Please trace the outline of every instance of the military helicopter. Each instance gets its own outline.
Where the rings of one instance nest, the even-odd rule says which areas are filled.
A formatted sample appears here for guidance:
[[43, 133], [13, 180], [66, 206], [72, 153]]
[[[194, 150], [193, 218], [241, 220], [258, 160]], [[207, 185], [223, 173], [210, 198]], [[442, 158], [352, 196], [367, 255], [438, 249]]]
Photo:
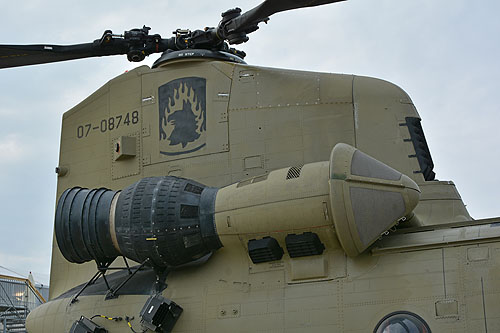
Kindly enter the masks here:
[[[155, 69], [139, 68], [115, 79], [64, 115], [55, 230], [57, 240], [53, 260], [52, 300], [30, 316], [29, 331], [121, 332], [129, 330], [178, 331], [243, 331], [250, 330], [303, 331], [381, 331], [401, 328], [419, 332], [455, 330], [476, 331], [498, 325], [496, 295], [496, 220], [472, 221], [452, 184], [433, 180], [432, 164], [417, 114], [408, 95], [394, 85], [371, 78], [277, 70], [245, 65], [237, 60], [243, 55], [229, 48], [210, 54], [204, 49], [182, 49], [164, 53]], [[214, 32], [209, 29], [198, 34], [184, 30], [176, 31], [175, 41], [201, 38]], [[167, 222], [158, 216], [172, 208], [177, 216]], [[149, 36], [146, 29], [136, 29], [133, 34]], [[233, 11], [225, 14], [243, 18], [250, 16]], [[116, 256], [123, 256], [123, 263], [109, 264]], [[127, 38], [110, 34], [120, 45]], [[394, 149], [380, 150], [377, 140]], [[161, 207], [161, 196], [168, 197], [167, 207]], [[163, 224], [164, 228], [154, 230], [153, 223]], [[261, 7], [274, 6], [268, 0]], [[130, 259], [140, 265], [131, 268]], [[281, 87], [279, 94], [269, 88]]]

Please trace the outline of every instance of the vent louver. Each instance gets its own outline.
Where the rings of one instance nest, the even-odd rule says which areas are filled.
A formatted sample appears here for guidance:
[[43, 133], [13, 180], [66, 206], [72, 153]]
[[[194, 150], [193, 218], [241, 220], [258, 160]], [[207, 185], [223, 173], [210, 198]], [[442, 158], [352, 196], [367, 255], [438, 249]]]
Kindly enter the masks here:
[[262, 239], [257, 240], [255, 239], [249, 240], [248, 245], [249, 256], [254, 264], [272, 261], [279, 260], [283, 257], [283, 250], [279, 245], [276, 239], [269, 237], [265, 237]]
[[288, 171], [286, 178], [287, 180], [297, 178], [299, 178], [301, 173], [302, 166], [292, 166], [294, 167], [290, 167], [290, 168]]
[[411, 141], [415, 150], [415, 156], [412, 156], [417, 158], [419, 165], [421, 169], [418, 173], [422, 173], [426, 181], [431, 181], [435, 179], [435, 174], [433, 170], [434, 166], [430, 152], [421, 124], [421, 119], [414, 117], [406, 117], [406, 123], [410, 135]]
[[290, 234], [286, 236], [285, 240], [288, 253], [291, 258], [316, 255], [322, 254], [325, 248], [321, 241], [316, 233], [308, 232], [298, 235], [294, 234]]

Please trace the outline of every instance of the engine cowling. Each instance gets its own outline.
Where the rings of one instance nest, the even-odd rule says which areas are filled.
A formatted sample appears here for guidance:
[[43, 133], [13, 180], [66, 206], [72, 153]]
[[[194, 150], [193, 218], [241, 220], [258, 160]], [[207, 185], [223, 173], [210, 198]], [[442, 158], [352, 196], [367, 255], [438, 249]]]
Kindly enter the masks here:
[[279, 231], [286, 233], [330, 225], [335, 232], [346, 254], [353, 257], [363, 252], [400, 219], [411, 214], [419, 199], [420, 189], [411, 179], [381, 162], [346, 144], [337, 144], [332, 151], [329, 161], [319, 162], [272, 171], [268, 174], [242, 181], [219, 189], [206, 186], [192, 180], [172, 176], [144, 178], [121, 191], [114, 191], [106, 189], [88, 189], [77, 187], [66, 190], [61, 196], [57, 205], [55, 223], [56, 238], [61, 252], [68, 261], [78, 263], [94, 260], [100, 263], [106, 263], [121, 255], [138, 262], [149, 261], [150, 265], [157, 267], [179, 266], [196, 260], [222, 247], [221, 237], [225, 235], [248, 234], [264, 234]]

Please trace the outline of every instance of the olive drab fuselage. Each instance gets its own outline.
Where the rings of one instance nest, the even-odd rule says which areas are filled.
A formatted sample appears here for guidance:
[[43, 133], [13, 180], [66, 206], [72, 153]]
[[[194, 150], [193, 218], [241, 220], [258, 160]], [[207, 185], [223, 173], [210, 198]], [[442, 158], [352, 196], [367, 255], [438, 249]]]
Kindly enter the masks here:
[[[452, 181], [434, 181], [433, 167], [416, 108], [407, 94], [392, 83], [367, 77], [265, 68], [210, 59], [186, 59], [168, 62], [152, 69], [144, 65], [113, 79], [63, 116], [57, 192], [58, 199], [69, 189], [77, 187], [92, 189], [106, 188], [118, 192], [116, 202], [109, 199], [102, 210], [110, 239], [72, 234], [71, 223], [82, 223], [69, 212], [65, 219], [61, 205], [61, 230], [56, 226], [51, 266], [50, 301], [29, 314], [28, 332], [67, 332], [81, 316], [127, 317], [134, 330], [141, 330], [141, 310], [154, 292], [183, 308], [172, 332], [371, 332], [395, 323], [399, 318], [434, 332], [479, 332], [500, 330], [500, 284], [499, 219], [472, 221]], [[177, 182], [190, 195], [202, 195], [192, 203], [179, 202], [179, 221], [190, 220], [176, 228], [213, 226], [215, 233], [181, 231], [183, 237], [172, 251], [160, 252], [154, 261], [165, 270], [147, 268], [136, 275], [113, 297], [106, 297], [109, 291], [101, 280], [72, 302], [72, 298], [97, 271], [90, 249], [105, 243], [115, 260], [114, 266], [123, 266], [122, 255], [151, 267], [145, 247], [153, 251], [162, 238], [180, 230], [156, 227], [160, 207], [153, 194]], [[149, 201], [142, 201], [139, 211], [157, 209], [141, 228], [126, 218], [125, 189], [151, 176]], [[97, 318], [92, 320], [110, 332], [128, 332], [128, 320], [116, 321]], [[210, 235], [212, 244], [187, 253], [182, 262], [163, 257], [204, 242]], [[80, 240], [85, 251], [72, 250], [77, 242], [62, 244], [62, 239]], [[165, 285], [159, 288], [155, 281], [159, 271]], [[215, 190], [204, 198], [204, 186]], [[204, 204], [203, 212], [189, 208]], [[135, 248], [133, 237], [143, 237]], [[302, 243], [308, 245], [306, 250], [297, 250]]]

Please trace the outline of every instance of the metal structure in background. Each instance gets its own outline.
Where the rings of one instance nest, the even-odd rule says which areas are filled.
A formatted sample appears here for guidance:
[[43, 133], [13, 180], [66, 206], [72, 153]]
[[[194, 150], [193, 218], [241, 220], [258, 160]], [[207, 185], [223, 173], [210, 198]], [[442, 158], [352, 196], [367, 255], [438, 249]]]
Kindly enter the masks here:
[[25, 323], [26, 318], [30, 311], [42, 304], [46, 302], [43, 295], [44, 291], [48, 291], [48, 286], [35, 286], [29, 279], [18, 277], [4, 275], [0, 275], [0, 333], [22, 332], [26, 332]]

